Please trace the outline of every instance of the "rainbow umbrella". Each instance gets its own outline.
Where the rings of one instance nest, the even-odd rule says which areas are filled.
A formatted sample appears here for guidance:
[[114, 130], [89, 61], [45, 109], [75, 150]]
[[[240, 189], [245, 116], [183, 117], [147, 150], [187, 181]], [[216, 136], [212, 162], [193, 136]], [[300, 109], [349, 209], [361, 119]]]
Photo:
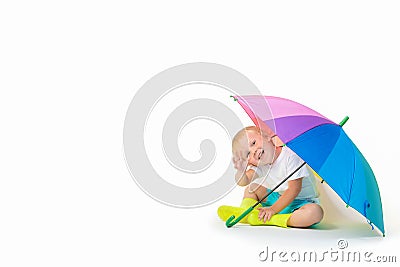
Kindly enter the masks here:
[[[356, 146], [344, 131], [342, 127], [348, 119], [348, 116], [338, 125], [317, 112], [303, 105], [288, 99], [269, 96], [252, 95], [250, 96], [235, 96], [234, 98], [243, 108], [255, 124], [270, 136], [277, 135], [281, 141], [299, 156], [321, 177], [339, 196], [346, 204], [356, 210], [365, 217], [371, 226], [375, 226], [385, 235], [382, 207], [379, 189], [373, 172], [367, 161]], [[231, 227], [252, 210], [256, 204], [235, 220], [233, 216], [226, 222], [227, 227]], [[287, 176], [282, 183], [289, 178]], [[268, 196], [266, 195], [260, 202]]]

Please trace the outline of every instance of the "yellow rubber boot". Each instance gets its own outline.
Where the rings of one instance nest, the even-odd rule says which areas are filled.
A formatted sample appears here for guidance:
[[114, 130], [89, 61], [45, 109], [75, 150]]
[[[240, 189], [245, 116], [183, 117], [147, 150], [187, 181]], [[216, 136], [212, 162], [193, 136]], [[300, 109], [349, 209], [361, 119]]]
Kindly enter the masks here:
[[[241, 203], [240, 207], [230, 206], [220, 206], [217, 211], [218, 215], [221, 219], [221, 220], [225, 221], [230, 217], [233, 215], [237, 218], [239, 216], [249, 208], [254, 205], [257, 201], [257, 200], [250, 198], [244, 198]], [[240, 219], [240, 223], [247, 223], [247, 219], [249, 215], [246, 215], [241, 221]], [[257, 205], [255, 209], [260, 206], [262, 205]], [[253, 211], [249, 213], [251, 214], [252, 212], [256, 212], [254, 211]]]
[[277, 214], [273, 215], [269, 221], [264, 222], [264, 221], [259, 219], [258, 217], [259, 213], [258, 209], [256, 212], [251, 212], [248, 216], [247, 220], [249, 224], [254, 226], [265, 225], [272, 225], [281, 227], [285, 228], [289, 227], [287, 225], [288, 218], [289, 219], [292, 214], [293, 213], [285, 214]]
[[[259, 201], [256, 200], [251, 198], [244, 198], [241, 203], [240, 208], [247, 209], [252, 206]], [[253, 209], [257, 209], [256, 208], [261, 206], [261, 204], [259, 204]]]

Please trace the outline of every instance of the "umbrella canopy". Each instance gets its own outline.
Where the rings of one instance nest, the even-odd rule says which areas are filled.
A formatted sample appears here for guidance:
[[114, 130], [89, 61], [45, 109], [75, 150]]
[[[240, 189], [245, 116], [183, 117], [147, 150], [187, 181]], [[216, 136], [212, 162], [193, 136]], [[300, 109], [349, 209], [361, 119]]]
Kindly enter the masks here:
[[363, 215], [371, 225], [375, 225], [384, 235], [384, 227], [382, 207], [379, 189], [373, 172], [367, 161], [342, 128], [344, 122], [337, 124], [315, 111], [299, 103], [283, 98], [268, 96], [252, 95], [254, 96], [238, 96], [234, 97], [258, 127], [271, 136], [276, 134], [281, 140], [285, 144], [299, 156], [315, 171], [319, 174], [347, 205], [353, 208]]

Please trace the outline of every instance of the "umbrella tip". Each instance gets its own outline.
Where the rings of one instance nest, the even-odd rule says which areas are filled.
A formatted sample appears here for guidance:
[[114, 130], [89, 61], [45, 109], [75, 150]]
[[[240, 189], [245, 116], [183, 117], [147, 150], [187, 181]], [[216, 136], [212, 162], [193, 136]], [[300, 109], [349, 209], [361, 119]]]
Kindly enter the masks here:
[[349, 118], [347, 115], [339, 124], [342, 128], [343, 126], [349, 119]]

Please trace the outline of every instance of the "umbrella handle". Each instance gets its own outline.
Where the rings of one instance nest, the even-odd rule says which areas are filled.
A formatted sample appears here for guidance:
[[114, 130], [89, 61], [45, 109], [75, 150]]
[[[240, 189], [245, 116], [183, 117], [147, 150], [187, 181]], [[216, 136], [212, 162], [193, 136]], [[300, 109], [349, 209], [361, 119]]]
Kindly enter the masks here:
[[253, 206], [251, 207], [250, 207], [237, 218], [235, 220], [235, 215], [230, 216], [227, 220], [226, 222], [226, 226], [229, 228], [235, 225], [236, 224], [251, 212], [254, 208]]

